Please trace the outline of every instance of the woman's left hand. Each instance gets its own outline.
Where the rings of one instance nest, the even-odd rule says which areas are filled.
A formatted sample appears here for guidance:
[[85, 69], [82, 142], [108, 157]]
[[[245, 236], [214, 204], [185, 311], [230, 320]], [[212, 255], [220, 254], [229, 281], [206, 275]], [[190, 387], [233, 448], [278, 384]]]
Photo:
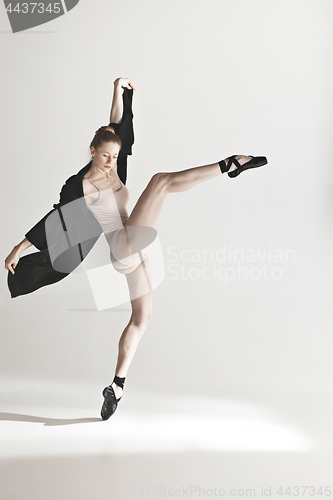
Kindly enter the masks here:
[[118, 85], [122, 87], [122, 88], [126, 88], [136, 90], [133, 84], [130, 80], [129, 78], [123, 78], [119, 77], [114, 81], [114, 85]]

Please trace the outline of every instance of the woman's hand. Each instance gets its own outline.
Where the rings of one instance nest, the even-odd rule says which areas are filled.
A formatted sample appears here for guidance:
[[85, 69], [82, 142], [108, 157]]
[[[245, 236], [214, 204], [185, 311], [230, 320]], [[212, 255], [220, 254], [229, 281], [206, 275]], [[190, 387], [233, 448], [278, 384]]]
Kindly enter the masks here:
[[114, 90], [109, 123], [120, 123], [122, 119], [123, 113], [123, 89], [127, 88], [135, 90], [133, 83], [131, 82], [129, 78], [117, 78], [114, 82]]
[[122, 88], [126, 88], [136, 90], [133, 84], [130, 80], [129, 78], [120, 78], [122, 77], [118, 78], [114, 81], [114, 85], [118, 85]]
[[13, 268], [15, 268], [20, 258], [20, 253], [17, 247], [14, 247], [10, 254], [9, 254], [5, 260], [5, 269], [9, 270], [12, 274], [15, 274]]

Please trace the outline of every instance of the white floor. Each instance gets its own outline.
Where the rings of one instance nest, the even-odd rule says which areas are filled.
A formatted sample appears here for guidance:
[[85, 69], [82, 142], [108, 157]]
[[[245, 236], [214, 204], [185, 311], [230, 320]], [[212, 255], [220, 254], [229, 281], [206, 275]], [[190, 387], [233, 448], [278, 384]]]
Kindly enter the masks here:
[[186, 396], [157, 394], [139, 394], [127, 389], [115, 414], [107, 421], [103, 422], [99, 415], [102, 399], [100, 387], [23, 382], [9, 385], [1, 391], [0, 444], [1, 500], [75, 499], [86, 500], [101, 496], [116, 499], [137, 497], [150, 498], [168, 497], [191, 498], [234, 496], [269, 496], [273, 498], [287, 498], [289, 492], [308, 498], [321, 491], [328, 493], [333, 477], [333, 434], [332, 430], [333, 398], [327, 394], [271, 394], [261, 398], [239, 398], [211, 399], [200, 395], [196, 398]]

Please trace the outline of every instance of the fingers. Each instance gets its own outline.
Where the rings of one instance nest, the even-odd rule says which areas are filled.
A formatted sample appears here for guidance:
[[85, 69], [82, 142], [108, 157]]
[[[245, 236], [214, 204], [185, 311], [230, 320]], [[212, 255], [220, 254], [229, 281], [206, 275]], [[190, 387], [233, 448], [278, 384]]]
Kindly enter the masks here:
[[6, 262], [5, 260], [5, 265], [4, 267], [13, 274], [15, 274], [14, 269], [16, 267], [17, 263], [15, 262]]
[[133, 84], [131, 83], [133, 82], [129, 82], [124, 86], [127, 88], [131, 90], [131, 89], [136, 90]]
[[126, 85], [125, 84], [126, 88], [136, 90], [133, 83], [131, 82], [129, 78], [121, 78], [118, 80], [124, 80]]
[[9, 271], [13, 274], [15, 274], [15, 273], [11, 266], [9, 266], [5, 265], [5, 269], [7, 269]]

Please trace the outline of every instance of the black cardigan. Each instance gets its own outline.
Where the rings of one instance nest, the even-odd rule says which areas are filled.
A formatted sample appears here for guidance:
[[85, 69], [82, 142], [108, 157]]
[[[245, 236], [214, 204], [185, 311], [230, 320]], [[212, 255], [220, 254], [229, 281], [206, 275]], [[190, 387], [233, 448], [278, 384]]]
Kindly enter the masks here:
[[[21, 257], [14, 270], [15, 274], [8, 271], [7, 283], [12, 298], [32, 292], [44, 286], [55, 283], [67, 276], [82, 262], [95, 244], [103, 231], [100, 225], [86, 205], [83, 190], [82, 178], [90, 170], [92, 160], [78, 172], [67, 179], [62, 187], [59, 197], [59, 203], [53, 205], [53, 209], [49, 212], [34, 226], [24, 236], [40, 251]], [[123, 92], [123, 116], [120, 124], [110, 123], [123, 143], [117, 159], [117, 169], [119, 177], [124, 184], [126, 184], [127, 174], [127, 155], [132, 155], [132, 146], [134, 142], [133, 117], [132, 107], [133, 89], [125, 88]], [[68, 205], [65, 209], [60, 209], [65, 205]]]

